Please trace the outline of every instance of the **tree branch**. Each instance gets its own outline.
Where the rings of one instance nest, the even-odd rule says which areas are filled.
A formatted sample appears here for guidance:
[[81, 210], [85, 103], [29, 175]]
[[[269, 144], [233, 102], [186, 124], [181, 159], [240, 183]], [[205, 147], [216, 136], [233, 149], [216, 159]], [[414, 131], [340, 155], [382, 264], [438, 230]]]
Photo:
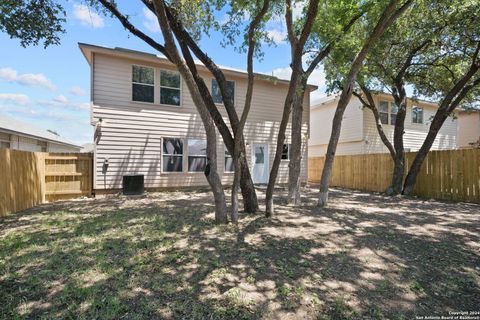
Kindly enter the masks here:
[[185, 42], [195, 55], [205, 66], [212, 74], [218, 83], [225, 107], [233, 130], [236, 131], [239, 121], [233, 102], [230, 98], [227, 91], [227, 81], [222, 71], [208, 55], [200, 48], [196, 42], [185, 29], [182, 23], [176, 16], [171, 8], [166, 7], [167, 16], [171, 24], [172, 29], [176, 30], [176, 34]]
[[389, 152], [394, 162], [395, 161], [396, 153], [395, 149], [392, 144], [387, 137], [383, 129], [378, 110], [377, 108], [371, 92], [365, 85], [359, 84], [363, 94], [367, 97], [368, 103], [366, 102], [360, 94], [354, 91], [353, 94], [360, 99], [363, 105], [371, 110], [375, 120], [377, 131], [382, 141], [389, 151]]
[[144, 41], [152, 47], [157, 50], [163, 54], [168, 58], [168, 54], [164, 46], [160, 44], [144, 33], [134, 26], [125, 15], [122, 14], [117, 8], [115, 4], [107, 0], [99, 0], [100, 3], [119, 20], [122, 25], [133, 34]]
[[342, 28], [342, 32], [333, 40], [325, 47], [320, 51], [317, 54], [310, 64], [306, 71], [305, 71], [307, 79], [318, 65], [331, 51], [333, 47], [351, 28], [358, 19], [363, 16], [364, 12], [365, 11], [362, 11], [356, 15]]

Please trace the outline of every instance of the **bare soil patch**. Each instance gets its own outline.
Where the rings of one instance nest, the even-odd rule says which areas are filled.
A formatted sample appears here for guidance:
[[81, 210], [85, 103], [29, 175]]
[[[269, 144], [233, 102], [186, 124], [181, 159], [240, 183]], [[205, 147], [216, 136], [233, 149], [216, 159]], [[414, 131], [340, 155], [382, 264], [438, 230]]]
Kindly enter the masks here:
[[285, 206], [282, 192], [277, 198], [276, 215], [269, 220], [261, 214], [242, 216], [239, 225], [216, 226], [213, 222], [213, 198], [209, 192], [175, 192], [153, 193], [141, 198], [120, 197], [62, 202], [43, 205], [0, 221], [0, 318], [152, 319], [156, 318], [229, 319], [413, 319], [417, 316], [438, 315], [446, 316], [453, 311], [480, 311], [480, 205], [426, 201], [409, 198], [390, 198], [378, 195], [335, 189], [331, 195], [331, 206], [323, 209], [315, 207], [317, 190], [306, 188], [302, 207]]

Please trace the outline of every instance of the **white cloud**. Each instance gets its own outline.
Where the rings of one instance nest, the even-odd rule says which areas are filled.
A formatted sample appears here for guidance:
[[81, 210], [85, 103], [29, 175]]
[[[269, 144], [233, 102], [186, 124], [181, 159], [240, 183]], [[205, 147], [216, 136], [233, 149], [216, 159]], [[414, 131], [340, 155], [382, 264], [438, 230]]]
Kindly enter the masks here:
[[26, 106], [24, 105], [29, 105], [31, 102], [30, 98], [27, 95], [23, 94], [2, 93], [0, 93], [0, 94], [0, 101], [3, 101], [7, 103], [13, 103], [17, 105]]
[[89, 7], [85, 5], [81, 4], [74, 4], [74, 15], [77, 20], [79, 20], [82, 25], [87, 26], [94, 28], [100, 28], [104, 27], [104, 21], [102, 17], [98, 14], [95, 12], [91, 11]]
[[143, 24], [143, 25], [148, 31], [153, 32], [160, 32], [160, 29], [158, 21], [157, 16], [147, 8], [143, 8], [144, 19]]
[[[310, 96], [311, 100], [312, 101], [316, 100], [324, 96], [325, 96], [325, 83], [326, 83], [324, 70], [321, 67], [314, 70], [308, 79], [308, 83], [314, 85], [318, 86], [318, 89], [312, 92]], [[286, 67], [284, 68], [277, 68], [272, 70], [272, 74], [278, 78], [286, 80], [290, 80], [291, 72], [291, 67]]]
[[40, 100], [36, 101], [37, 104], [43, 107], [54, 108], [60, 109], [77, 111], [88, 110], [90, 109], [90, 103], [86, 102], [78, 102], [70, 101], [66, 96], [62, 95], [58, 95], [58, 96], [53, 98], [49, 100]]
[[61, 104], [65, 104], [68, 103], [68, 98], [63, 95], [60, 95], [58, 96], [54, 98], [53, 97], [53, 101], [57, 102]]
[[82, 87], [76, 86], [70, 88], [69, 93], [70, 93], [77, 96], [85, 96], [86, 94], [86, 92]]
[[56, 86], [46, 76], [42, 74], [33, 74], [29, 73], [23, 74], [19, 74], [16, 70], [6, 67], [8, 68], [0, 68], [0, 79], [4, 81], [17, 83], [22, 85], [31, 86], [38, 86], [46, 88], [52, 91], [56, 90]]
[[277, 44], [284, 43], [287, 35], [286, 32], [276, 29], [270, 29], [272, 30], [267, 30], [267, 35], [271, 40]]

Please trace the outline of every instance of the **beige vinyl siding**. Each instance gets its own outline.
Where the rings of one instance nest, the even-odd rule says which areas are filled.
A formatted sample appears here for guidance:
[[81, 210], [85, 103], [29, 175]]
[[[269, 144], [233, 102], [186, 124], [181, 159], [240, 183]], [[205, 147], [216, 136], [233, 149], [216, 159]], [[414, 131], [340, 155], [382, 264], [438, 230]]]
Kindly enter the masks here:
[[[332, 123], [338, 100], [334, 100], [324, 104], [315, 106], [311, 110], [310, 122], [311, 130], [309, 145], [309, 156], [324, 156], [326, 152], [332, 129]], [[343, 118], [339, 141], [337, 148], [336, 155], [358, 154], [363, 152], [362, 136], [363, 130], [363, 124], [362, 120], [363, 114], [361, 106], [352, 98], [351, 102], [347, 106]]]
[[[405, 149], [414, 152], [419, 150], [425, 139], [428, 132], [431, 121], [437, 109], [436, 107], [430, 104], [414, 103], [409, 102], [407, 106], [407, 112], [405, 122], [404, 145]], [[376, 129], [375, 120], [372, 113], [369, 109], [363, 109], [364, 114], [363, 119], [364, 123], [365, 147], [365, 153], [370, 153], [389, 152], [381, 140]], [[440, 130], [432, 146], [432, 150], [456, 149], [457, 145], [456, 136], [457, 138], [457, 121], [453, 118], [448, 118]], [[423, 107], [423, 124], [412, 123], [412, 105]], [[383, 124], [384, 131], [388, 139], [393, 143], [394, 125]], [[377, 103], [381, 99], [377, 98]]]
[[[365, 147], [364, 149], [364, 144], [361, 140], [356, 142], [339, 142], [337, 146], [336, 155], [351, 155], [360, 154], [364, 153]], [[328, 144], [321, 145], [314, 145], [316, 146], [309, 145], [309, 157], [321, 157], [325, 156], [327, 150]]]
[[480, 141], [480, 112], [461, 112], [458, 116], [458, 144], [459, 148], [467, 148], [471, 147], [471, 144]]
[[[207, 185], [207, 181], [202, 173], [186, 172], [187, 150], [187, 143], [184, 139], [184, 172], [161, 172], [161, 138], [205, 139], [204, 128], [185, 83], [181, 81], [181, 106], [159, 105], [160, 97], [159, 75], [160, 69], [174, 70], [171, 65], [164, 63], [155, 64], [148, 62], [95, 53], [94, 61], [92, 118], [94, 122], [102, 119], [100, 140], [96, 146], [95, 167], [95, 189], [121, 189], [122, 176], [126, 174], [145, 174], [145, 187], [173, 187]], [[270, 169], [273, 161], [277, 134], [287, 88], [285, 84], [256, 80], [254, 88], [252, 106], [245, 129], [245, 138], [247, 145], [247, 159], [251, 159], [251, 143], [264, 142], [269, 144]], [[131, 73], [132, 64], [155, 67], [155, 104], [132, 102]], [[226, 77], [235, 81], [235, 107], [240, 115], [243, 108], [247, 79], [237, 76]], [[217, 143], [218, 166], [222, 174], [224, 168], [224, 145], [219, 133]], [[288, 162], [282, 161], [279, 182], [287, 182]], [[308, 97], [304, 115], [305, 122], [303, 128], [305, 140], [308, 135]], [[302, 169], [302, 180], [306, 182], [307, 151], [305, 147]], [[211, 86], [211, 75], [203, 73], [207, 87]], [[224, 182], [230, 182], [233, 176], [230, 172], [223, 175]], [[229, 123], [224, 107], [218, 106], [227, 124]], [[106, 158], [109, 162], [108, 169], [104, 175], [103, 164]], [[290, 131], [288, 130], [286, 139], [290, 141]]]
[[71, 147], [64, 145], [59, 144], [50, 142], [48, 142], [48, 146], [47, 148], [48, 152], [57, 152], [64, 153], [75, 152], [79, 152], [80, 150], [80, 148]]

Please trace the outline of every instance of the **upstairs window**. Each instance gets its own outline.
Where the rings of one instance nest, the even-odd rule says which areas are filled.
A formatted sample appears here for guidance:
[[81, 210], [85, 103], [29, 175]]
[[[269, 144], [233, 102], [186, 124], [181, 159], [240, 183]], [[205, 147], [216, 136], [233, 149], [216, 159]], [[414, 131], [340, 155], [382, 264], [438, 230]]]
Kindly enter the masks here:
[[[216, 80], [212, 78], [212, 91], [211, 89], [212, 96], [214, 103], [221, 104], [223, 104], [223, 98], [218, 84]], [[235, 88], [235, 82], [233, 81], [228, 81], [227, 79], [226, 90], [227, 88], [227, 93], [232, 99], [232, 104], [234, 104]]]
[[149, 67], [145, 67], [133, 65], [132, 68], [132, 101], [154, 103], [154, 68]]
[[393, 103], [386, 101], [380, 101], [379, 104], [379, 114], [380, 120], [382, 124], [386, 124], [395, 125], [395, 123], [398, 111], [398, 107]]
[[423, 124], [423, 109], [422, 107], [414, 106], [412, 108], [412, 123], [421, 124]]
[[161, 70], [160, 73], [160, 104], [178, 106], [180, 106], [181, 100], [181, 85], [180, 74], [177, 72]]
[[45, 141], [37, 141], [37, 145], [40, 147], [40, 151], [43, 152], [47, 152], [47, 142]]
[[391, 125], [395, 125], [397, 115], [398, 111], [398, 108], [396, 104], [392, 103], [390, 104], [391, 106], [390, 119], [390, 123]]
[[174, 138], [163, 138], [162, 146], [163, 156], [163, 166], [162, 168], [163, 172], [183, 172], [183, 143], [182, 139]]
[[233, 158], [231, 154], [229, 152], [226, 146], [224, 146], [225, 150], [225, 172], [232, 172], [234, 171], [234, 167]]
[[188, 172], [203, 172], [205, 169], [207, 161], [206, 150], [206, 140], [198, 140], [188, 139]]
[[283, 147], [281, 158], [283, 160], [290, 160], [290, 144], [284, 144]]
[[389, 112], [389, 102], [385, 101], [380, 101], [379, 104], [379, 114], [380, 120], [382, 124], [388, 124]]
[[3, 148], [10, 148], [10, 140], [11, 138], [9, 134], [1, 133], [0, 131], [0, 149]]

